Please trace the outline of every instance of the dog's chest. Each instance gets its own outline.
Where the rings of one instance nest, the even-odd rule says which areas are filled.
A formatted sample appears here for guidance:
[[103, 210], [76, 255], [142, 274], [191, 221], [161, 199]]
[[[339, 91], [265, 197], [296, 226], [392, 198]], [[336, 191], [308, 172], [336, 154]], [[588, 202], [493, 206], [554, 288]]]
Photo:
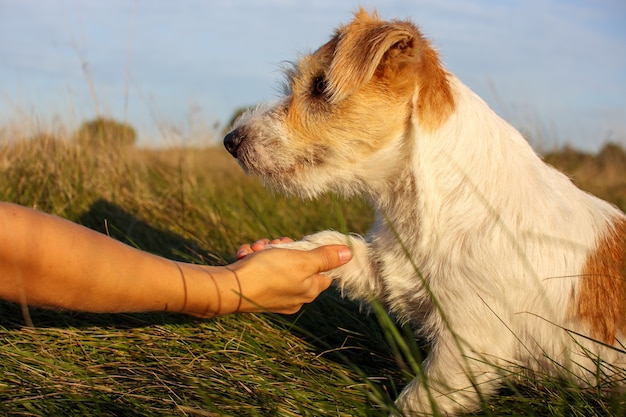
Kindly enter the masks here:
[[393, 313], [414, 323], [421, 323], [432, 310], [432, 303], [429, 295], [428, 282], [430, 273], [419, 249], [420, 245], [420, 236], [418, 228], [417, 218], [413, 217], [413, 222], [403, 224], [399, 229], [388, 222], [378, 223], [370, 236], [378, 276], [384, 289], [383, 296], [385, 302]]

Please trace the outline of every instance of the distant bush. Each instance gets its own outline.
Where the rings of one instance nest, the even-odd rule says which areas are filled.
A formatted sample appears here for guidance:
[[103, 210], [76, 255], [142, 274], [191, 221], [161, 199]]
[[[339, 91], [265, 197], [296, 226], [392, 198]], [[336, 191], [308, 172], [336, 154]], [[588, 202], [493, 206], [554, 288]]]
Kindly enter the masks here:
[[120, 149], [134, 146], [137, 139], [137, 135], [135, 129], [127, 123], [123, 123], [109, 118], [99, 117], [90, 121], [84, 122], [74, 135], [74, 139], [79, 145], [105, 149]]
[[549, 163], [568, 174], [579, 187], [599, 197], [612, 202], [626, 212], [626, 151], [621, 145], [614, 143], [606, 143], [597, 154], [593, 154], [577, 150], [571, 147], [567, 146], [560, 150], [545, 154], [544, 159]]
[[626, 152], [619, 144], [611, 143], [607, 143], [600, 151], [597, 156], [600, 166], [605, 167], [611, 166], [619, 170], [624, 174], [626, 174]]

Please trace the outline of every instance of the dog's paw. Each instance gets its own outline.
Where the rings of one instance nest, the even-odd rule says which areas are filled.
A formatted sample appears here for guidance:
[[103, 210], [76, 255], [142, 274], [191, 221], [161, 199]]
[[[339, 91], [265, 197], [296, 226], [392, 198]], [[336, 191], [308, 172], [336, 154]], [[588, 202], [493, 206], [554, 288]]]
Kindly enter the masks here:
[[365, 243], [364, 239], [357, 235], [347, 235], [336, 231], [326, 230], [328, 231], [323, 231], [310, 235], [304, 236], [303, 241], [311, 243], [317, 247], [327, 245], [345, 245], [353, 248], [356, 245], [364, 245]]
[[293, 249], [304, 250], [311, 250], [321, 246], [330, 245], [343, 245], [351, 247], [353, 249], [356, 243], [365, 244], [364, 239], [356, 235], [347, 235], [334, 231], [328, 230], [305, 236], [303, 240], [283, 243], [276, 243], [268, 244], [268, 247], [273, 247]]
[[311, 250], [324, 245], [344, 245], [350, 247], [353, 255], [351, 260], [347, 263], [337, 268], [324, 273], [335, 280], [335, 284], [352, 298], [364, 300], [371, 298], [371, 295], [377, 293], [375, 273], [369, 253], [369, 247], [366, 241], [361, 236], [355, 235], [348, 235], [333, 231], [323, 231], [311, 235], [305, 236], [302, 240], [293, 242], [274, 244], [268, 246], [302, 250]]

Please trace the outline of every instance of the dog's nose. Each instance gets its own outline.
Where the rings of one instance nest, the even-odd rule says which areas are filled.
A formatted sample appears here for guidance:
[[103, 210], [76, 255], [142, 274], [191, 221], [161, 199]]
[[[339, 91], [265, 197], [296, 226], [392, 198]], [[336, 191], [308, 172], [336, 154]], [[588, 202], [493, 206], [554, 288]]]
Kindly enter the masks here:
[[233, 157], [237, 158], [238, 150], [244, 137], [244, 135], [240, 129], [235, 129], [229, 133], [225, 136], [223, 142], [226, 149]]

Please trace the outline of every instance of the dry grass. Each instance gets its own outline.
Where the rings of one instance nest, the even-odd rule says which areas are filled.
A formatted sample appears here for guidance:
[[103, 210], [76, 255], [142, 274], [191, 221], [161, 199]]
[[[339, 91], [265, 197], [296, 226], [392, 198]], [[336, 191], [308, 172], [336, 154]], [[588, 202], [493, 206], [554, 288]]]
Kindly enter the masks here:
[[[361, 416], [386, 415], [399, 389], [417, 371], [411, 364], [422, 355], [407, 329], [398, 329], [383, 315], [363, 315], [356, 306], [330, 291], [292, 318], [269, 315], [232, 316], [211, 320], [198, 320], [172, 315], [97, 315], [37, 310], [30, 311], [36, 328], [26, 328], [18, 306], [0, 302], [0, 415], [104, 415]], [[372, 223], [372, 212], [361, 200], [345, 201], [329, 196], [314, 202], [304, 202], [271, 194], [242, 172], [222, 148], [145, 150], [129, 148], [95, 151], [52, 136], [39, 135], [33, 140], [3, 137], [12, 141], [0, 147], [0, 198], [69, 218], [140, 248], [172, 258], [201, 263], [222, 264], [232, 261], [236, 246], [263, 236], [298, 236], [325, 228], [364, 233]], [[484, 406], [479, 415], [608, 415], [624, 413], [624, 400], [592, 390], [575, 390], [562, 383], [530, 378], [504, 388], [502, 395]], [[579, 184], [624, 206], [624, 161], [615, 148], [597, 157], [566, 151], [545, 156], [548, 161], [572, 173]]]
[[614, 144], [607, 144], [595, 155], [578, 151], [570, 147], [566, 147], [556, 152], [550, 152], [545, 155], [545, 160], [570, 175], [575, 183], [583, 189], [606, 200], [611, 201], [626, 212], [626, 151], [621, 146]]

